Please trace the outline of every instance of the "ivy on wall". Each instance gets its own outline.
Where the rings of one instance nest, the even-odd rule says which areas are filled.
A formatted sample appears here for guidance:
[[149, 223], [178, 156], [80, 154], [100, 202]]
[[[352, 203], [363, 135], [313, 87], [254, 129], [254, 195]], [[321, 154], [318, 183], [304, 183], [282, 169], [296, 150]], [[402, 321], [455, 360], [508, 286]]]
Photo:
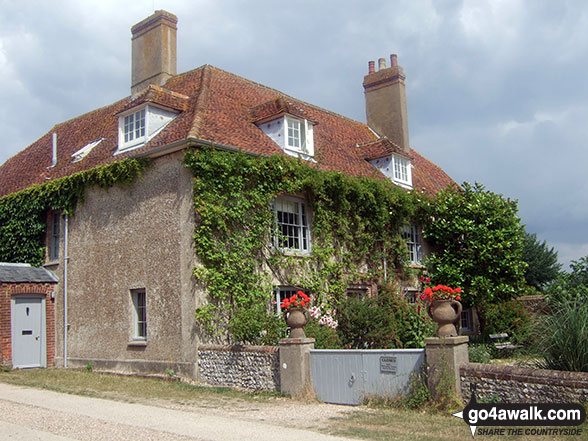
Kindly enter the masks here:
[[36, 266], [43, 264], [45, 252], [45, 239], [47, 214], [49, 210], [61, 211], [72, 215], [77, 203], [83, 200], [85, 190], [89, 187], [95, 186], [106, 189], [118, 184], [126, 184], [135, 181], [148, 165], [150, 161], [146, 159], [125, 159], [111, 164], [98, 167], [39, 185], [32, 186], [26, 189], [0, 198], [0, 261], [27, 263]]
[[[185, 163], [194, 175], [194, 205], [196, 217], [194, 244], [200, 263], [194, 270], [194, 274], [206, 286], [210, 302], [196, 310], [196, 316], [208, 332], [221, 334], [223, 329], [229, 329], [234, 340], [253, 342], [253, 336], [246, 335], [245, 327], [255, 326], [251, 311], [258, 311], [260, 318], [265, 313], [273, 292], [272, 281], [310, 289], [317, 302], [337, 302], [350, 284], [361, 281], [382, 280], [384, 258], [391, 270], [402, 271], [407, 258], [407, 247], [399, 233], [402, 225], [420, 216], [425, 196], [402, 190], [390, 182], [367, 178], [354, 178], [337, 172], [319, 171], [303, 161], [283, 156], [259, 157], [205, 148], [186, 152]], [[277, 234], [271, 204], [278, 195], [295, 195], [305, 199], [311, 212], [312, 251], [308, 257], [284, 253], [273, 246], [272, 234]]]

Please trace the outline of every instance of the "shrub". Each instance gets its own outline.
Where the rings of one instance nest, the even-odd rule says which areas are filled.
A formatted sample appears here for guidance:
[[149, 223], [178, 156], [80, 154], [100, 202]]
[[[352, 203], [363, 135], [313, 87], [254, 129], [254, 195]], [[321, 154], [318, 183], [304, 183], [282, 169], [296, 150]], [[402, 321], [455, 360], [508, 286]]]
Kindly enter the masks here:
[[560, 303], [552, 307], [552, 314], [542, 318], [539, 324], [537, 347], [537, 351], [544, 355], [544, 361], [539, 363], [540, 368], [568, 371], [588, 372], [588, 303], [576, 301], [569, 301]]
[[490, 346], [486, 344], [470, 344], [468, 350], [469, 362], [476, 363], [482, 363], [486, 364], [490, 363], [492, 351]]
[[339, 337], [337, 330], [325, 325], [319, 324], [317, 320], [311, 319], [304, 329], [307, 337], [315, 339], [315, 349], [342, 349], [343, 346]]
[[411, 304], [392, 286], [384, 286], [379, 289], [378, 296], [362, 299], [350, 297], [339, 303], [337, 317], [339, 323], [338, 332], [342, 343], [345, 347], [362, 349], [377, 348], [389, 349], [411, 347], [424, 347], [424, 338], [433, 335], [433, 323], [426, 313], [425, 307], [421, 303]]
[[286, 325], [285, 321], [282, 317], [278, 317], [272, 312], [267, 310], [264, 305], [252, 305], [248, 308], [237, 309], [230, 320], [229, 331], [236, 342], [253, 345], [276, 345], [279, 339], [286, 336]]
[[515, 299], [508, 301], [495, 304], [488, 304], [479, 310], [485, 323], [484, 336], [486, 337], [492, 334], [505, 333], [509, 334], [510, 341], [520, 344], [528, 342], [531, 334], [531, 320], [523, 305]]

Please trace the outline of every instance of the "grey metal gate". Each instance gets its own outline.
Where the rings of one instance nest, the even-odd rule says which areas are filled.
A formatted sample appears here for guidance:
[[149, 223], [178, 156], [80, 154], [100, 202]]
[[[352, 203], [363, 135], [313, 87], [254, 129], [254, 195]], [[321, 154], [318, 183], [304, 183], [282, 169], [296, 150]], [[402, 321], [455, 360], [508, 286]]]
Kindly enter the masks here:
[[359, 405], [365, 396], [393, 397], [406, 393], [410, 381], [411, 373], [418, 373], [425, 360], [424, 349], [397, 349], [393, 350], [310, 350], [313, 386], [318, 399], [325, 402], [337, 404]]

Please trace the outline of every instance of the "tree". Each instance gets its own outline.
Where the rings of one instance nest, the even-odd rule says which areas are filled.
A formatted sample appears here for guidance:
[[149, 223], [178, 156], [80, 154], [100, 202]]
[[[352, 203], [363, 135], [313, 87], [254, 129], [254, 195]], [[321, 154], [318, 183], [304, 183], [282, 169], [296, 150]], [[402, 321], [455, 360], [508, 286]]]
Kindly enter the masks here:
[[588, 302], [588, 255], [576, 261], [572, 261], [570, 265], [571, 273], [560, 272], [559, 276], [555, 282], [549, 286], [546, 291], [549, 296], [548, 300], [553, 304], [557, 303], [572, 302], [577, 300], [583, 302]]
[[558, 263], [558, 254], [553, 247], [549, 249], [545, 241], [541, 242], [538, 239], [536, 234], [531, 234], [525, 231], [524, 238], [523, 258], [527, 264], [524, 276], [528, 285], [533, 287], [540, 291], [544, 290], [547, 284], [557, 279], [561, 270], [561, 264]]
[[[424, 235], [435, 248], [428, 262], [432, 282], [462, 288], [464, 294], [462, 298], [465, 306], [477, 306], [479, 311], [483, 312], [484, 305], [506, 301], [516, 296], [518, 292], [524, 284], [524, 275], [526, 264], [523, 259], [523, 244], [524, 230], [517, 215], [518, 211], [517, 202], [486, 190], [483, 185], [464, 183], [462, 188], [453, 187], [440, 192], [431, 204], [428, 223], [424, 227]], [[481, 314], [481, 324], [483, 328], [483, 314]]]

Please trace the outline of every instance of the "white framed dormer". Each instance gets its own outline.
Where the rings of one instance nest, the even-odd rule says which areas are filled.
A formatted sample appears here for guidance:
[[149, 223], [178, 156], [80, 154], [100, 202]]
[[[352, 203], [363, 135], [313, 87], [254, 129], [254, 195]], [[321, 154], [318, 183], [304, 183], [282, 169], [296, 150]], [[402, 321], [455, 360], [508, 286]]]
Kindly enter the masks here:
[[149, 104], [144, 104], [119, 114], [119, 127], [118, 146], [116, 154], [128, 151], [142, 146], [157, 134], [170, 122], [177, 116], [177, 113]]
[[370, 160], [370, 163], [380, 170], [381, 172], [396, 184], [407, 189], [412, 189], [412, 165], [409, 158], [395, 154], [391, 154], [391, 155], [380, 158]]
[[276, 119], [259, 124], [258, 127], [277, 144], [286, 154], [308, 160], [312, 160], [314, 153], [313, 123], [307, 120], [289, 115], [284, 115]]

